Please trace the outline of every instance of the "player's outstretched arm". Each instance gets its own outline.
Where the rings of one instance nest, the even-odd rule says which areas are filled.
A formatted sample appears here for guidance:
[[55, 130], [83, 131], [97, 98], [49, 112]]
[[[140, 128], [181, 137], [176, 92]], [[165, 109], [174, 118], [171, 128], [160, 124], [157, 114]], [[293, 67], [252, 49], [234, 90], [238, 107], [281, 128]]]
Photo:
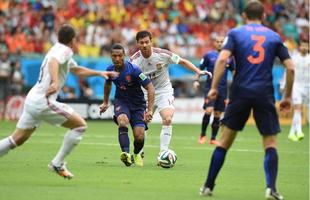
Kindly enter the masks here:
[[104, 92], [103, 102], [100, 106], [100, 114], [105, 112], [108, 109], [109, 105], [109, 97], [111, 90], [112, 86], [112, 82], [108, 80], [107, 80], [104, 86], [104, 90], [103, 94]]
[[74, 67], [70, 68], [70, 72], [78, 76], [86, 77], [93, 76], [101, 76], [107, 79], [110, 77], [117, 77], [119, 73], [118, 72], [104, 71], [98, 71], [87, 68], [86, 67], [78, 66], [79, 67]]
[[59, 85], [59, 79], [58, 75], [59, 69], [59, 65], [58, 61], [54, 58], [53, 58], [49, 61], [48, 66], [49, 64], [49, 73], [51, 77], [51, 85], [50, 83], [49, 87], [46, 92], [46, 97], [47, 97], [53, 94], [58, 91]]
[[207, 75], [211, 77], [212, 77], [212, 73], [211, 73], [207, 71], [203, 71], [198, 68], [192, 63], [188, 60], [183, 58], [180, 58], [179, 63], [177, 64], [179, 64], [194, 72], [198, 75], [198, 77], [202, 75]]
[[290, 112], [291, 106], [291, 100], [292, 90], [294, 79], [294, 65], [291, 59], [290, 58], [285, 60], [284, 59], [283, 63], [286, 68], [286, 77], [285, 90], [283, 98], [281, 102], [280, 103], [280, 111], [286, 114], [289, 112]]
[[145, 117], [145, 122], [147, 123], [151, 121], [153, 116], [154, 99], [155, 94], [155, 90], [153, 85], [151, 82], [145, 86], [145, 88], [147, 91], [148, 101], [148, 105], [147, 112], [145, 114], [144, 119]]

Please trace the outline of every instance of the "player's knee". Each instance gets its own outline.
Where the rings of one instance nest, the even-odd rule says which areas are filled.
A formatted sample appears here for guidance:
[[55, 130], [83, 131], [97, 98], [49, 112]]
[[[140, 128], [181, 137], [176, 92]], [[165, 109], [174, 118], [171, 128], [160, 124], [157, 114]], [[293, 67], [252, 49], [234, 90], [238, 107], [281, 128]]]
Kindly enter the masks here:
[[172, 117], [171, 116], [167, 116], [163, 118], [163, 124], [169, 126], [167, 125], [171, 125], [172, 121]]
[[207, 115], [211, 115], [213, 111], [213, 109], [211, 108], [207, 108], [205, 111], [205, 112]]

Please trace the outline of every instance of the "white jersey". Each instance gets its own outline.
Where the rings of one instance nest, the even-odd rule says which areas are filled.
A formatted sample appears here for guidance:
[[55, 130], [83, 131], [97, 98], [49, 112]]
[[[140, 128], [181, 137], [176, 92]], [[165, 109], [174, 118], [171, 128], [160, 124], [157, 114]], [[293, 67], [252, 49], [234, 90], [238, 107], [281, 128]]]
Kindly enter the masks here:
[[153, 85], [155, 89], [155, 95], [160, 93], [167, 92], [173, 92], [173, 89], [170, 81], [169, 74], [168, 65], [171, 64], [178, 64], [180, 60], [179, 56], [167, 50], [153, 47], [151, 56], [148, 58], [144, 58], [142, 55], [141, 51], [138, 51], [131, 56], [130, 61], [141, 68], [142, 72], [150, 78]]
[[51, 58], [55, 58], [59, 64], [59, 72], [58, 76], [59, 80], [59, 88], [57, 92], [49, 97], [49, 100], [55, 101], [59, 92], [65, 83], [66, 78], [70, 68], [73, 67], [77, 67], [77, 63], [73, 60], [72, 55], [73, 57], [73, 51], [68, 47], [60, 43], [56, 43], [48, 52], [45, 57], [42, 63], [38, 80], [34, 87], [31, 89], [26, 98], [26, 102], [34, 105], [38, 104], [42, 104], [45, 100], [45, 96], [46, 92], [50, 85], [51, 81], [51, 77], [49, 71], [49, 63]]
[[307, 54], [304, 56], [303, 56], [299, 53], [297, 53], [291, 57], [293, 61], [295, 66], [294, 85], [298, 86], [299, 87], [309, 87], [310, 85], [310, 55], [308, 54]]

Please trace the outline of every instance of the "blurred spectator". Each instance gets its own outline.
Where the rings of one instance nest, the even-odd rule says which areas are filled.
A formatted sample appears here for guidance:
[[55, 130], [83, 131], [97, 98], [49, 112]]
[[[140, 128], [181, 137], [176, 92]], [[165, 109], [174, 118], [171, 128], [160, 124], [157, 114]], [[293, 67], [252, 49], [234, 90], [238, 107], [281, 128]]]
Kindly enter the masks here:
[[94, 93], [92, 89], [90, 87], [86, 79], [84, 78], [80, 78], [79, 81], [80, 95], [79, 99], [84, 100], [88, 100], [92, 98]]
[[9, 94], [9, 89], [11, 74], [11, 61], [9, 60], [8, 53], [6, 52], [0, 52], [0, 119], [2, 119], [4, 114], [6, 101]]
[[74, 88], [68, 86], [64, 86], [61, 91], [59, 95], [59, 98], [62, 100], [70, 100], [77, 99], [75, 93]]
[[11, 91], [10, 94], [13, 95], [22, 95], [23, 91], [23, 87], [24, 83], [23, 76], [20, 67], [20, 61], [15, 61], [17, 62], [13, 63], [14, 68], [11, 79], [11, 83], [10, 87]]

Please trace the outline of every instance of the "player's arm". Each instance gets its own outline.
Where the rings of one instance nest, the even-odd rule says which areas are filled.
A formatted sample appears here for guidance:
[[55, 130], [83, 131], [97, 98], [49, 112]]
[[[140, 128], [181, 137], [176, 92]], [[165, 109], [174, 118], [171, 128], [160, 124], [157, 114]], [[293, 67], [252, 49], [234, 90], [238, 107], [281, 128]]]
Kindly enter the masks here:
[[95, 76], [101, 76], [107, 79], [110, 77], [114, 77], [118, 75], [118, 73], [116, 72], [102, 71], [98, 71], [87, 68], [82, 66], [77, 66], [79, 67], [71, 67], [69, 71], [78, 76], [84, 77]]
[[229, 50], [223, 49], [220, 53], [217, 60], [215, 65], [213, 74], [213, 78], [210, 91], [209, 90], [208, 97], [211, 99], [215, 99], [217, 95], [217, 92], [218, 84], [222, 77], [226, 69], [226, 64], [228, 59], [231, 55], [231, 53]]
[[147, 122], [147, 123], [151, 121], [152, 120], [153, 112], [154, 103], [155, 89], [152, 83], [150, 82], [145, 86], [143, 87], [147, 90], [148, 102], [148, 107], [144, 117], [145, 118], [145, 122]]
[[58, 61], [54, 58], [51, 58], [48, 64], [50, 77], [51, 77], [51, 82], [48, 89], [47, 89], [46, 93], [46, 97], [47, 97], [53, 94], [58, 91], [59, 85], [59, 79], [58, 75], [59, 71], [59, 65]]
[[104, 89], [103, 94], [104, 92], [103, 102], [100, 106], [100, 114], [104, 112], [108, 109], [109, 105], [109, 98], [112, 86], [112, 81], [110, 80], [106, 80], [106, 82], [104, 86]]
[[293, 62], [291, 58], [290, 58], [283, 60], [283, 63], [286, 68], [286, 74], [285, 78], [286, 78], [284, 95], [282, 100], [280, 103], [280, 111], [285, 113], [283, 114], [290, 112], [291, 106], [291, 101], [292, 91], [294, 79], [294, 66]]
[[211, 77], [212, 77], [212, 74], [211, 73], [207, 71], [203, 71], [198, 68], [192, 63], [188, 60], [183, 58], [180, 58], [178, 64], [179, 64], [192, 71], [195, 72], [198, 77], [200, 77], [202, 75], [207, 75]]

